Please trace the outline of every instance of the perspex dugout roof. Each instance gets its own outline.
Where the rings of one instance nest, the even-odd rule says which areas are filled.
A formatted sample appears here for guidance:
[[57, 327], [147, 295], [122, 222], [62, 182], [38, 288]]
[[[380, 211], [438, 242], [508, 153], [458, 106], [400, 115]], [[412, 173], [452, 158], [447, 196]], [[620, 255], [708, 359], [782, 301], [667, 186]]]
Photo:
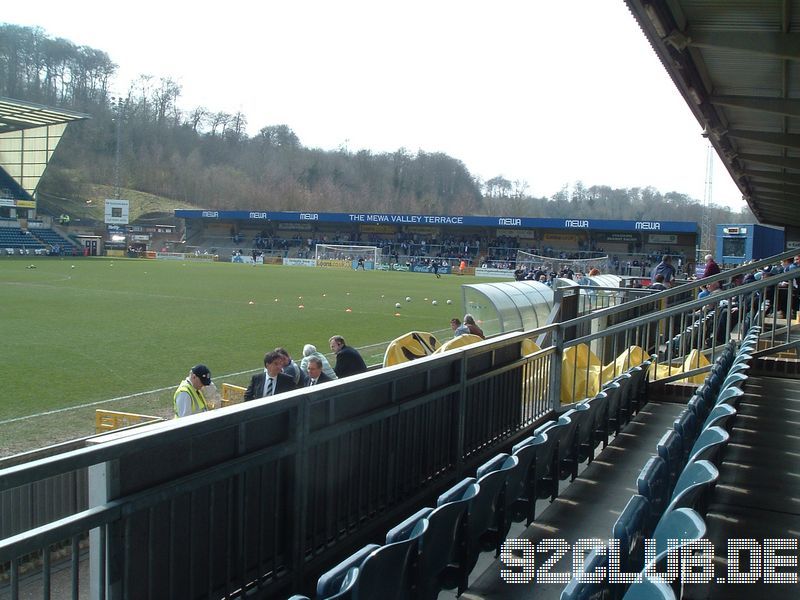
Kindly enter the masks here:
[[487, 336], [515, 330], [531, 330], [545, 325], [553, 304], [553, 290], [541, 282], [529, 280], [521, 281], [462, 285], [463, 302], [466, 312], [471, 314]]

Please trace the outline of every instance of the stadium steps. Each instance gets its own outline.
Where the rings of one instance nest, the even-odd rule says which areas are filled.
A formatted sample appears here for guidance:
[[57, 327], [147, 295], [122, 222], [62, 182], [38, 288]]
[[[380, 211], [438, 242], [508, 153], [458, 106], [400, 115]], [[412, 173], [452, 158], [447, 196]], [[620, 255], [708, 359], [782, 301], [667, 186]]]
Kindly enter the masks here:
[[[727, 570], [727, 540], [733, 538], [747, 538], [756, 540], [763, 546], [763, 540], [770, 538], [800, 538], [800, 381], [758, 376], [748, 380], [720, 469], [720, 477], [712, 496], [707, 516], [708, 538], [715, 546], [715, 576], [724, 576]], [[768, 598], [772, 600], [798, 598], [798, 584], [759, 584], [758, 585], [732, 584], [689, 585], [685, 586], [685, 597], [696, 600]], [[797, 574], [798, 569], [796, 564], [787, 570]], [[799, 551], [795, 550], [790, 553], [796, 558]]]
[[[527, 538], [534, 544], [546, 538], [563, 538], [570, 544], [581, 538], [609, 539], [613, 525], [632, 495], [636, 492], [636, 479], [643, 466], [656, 451], [657, 442], [685, 407], [682, 403], [649, 402], [635, 417], [573, 482], [567, 486], [555, 501], [544, 508], [530, 527], [514, 536], [514, 529], [508, 538]], [[558, 600], [566, 583], [554, 584], [527, 583], [507, 584], [501, 576], [501, 570], [508, 567], [497, 560], [492, 560], [482, 572], [476, 569], [468, 590], [459, 597], [465, 600]], [[554, 565], [551, 572], [572, 572], [571, 555], [567, 555]], [[545, 554], [537, 554], [537, 569], [545, 558]], [[440, 598], [453, 596], [441, 594]]]

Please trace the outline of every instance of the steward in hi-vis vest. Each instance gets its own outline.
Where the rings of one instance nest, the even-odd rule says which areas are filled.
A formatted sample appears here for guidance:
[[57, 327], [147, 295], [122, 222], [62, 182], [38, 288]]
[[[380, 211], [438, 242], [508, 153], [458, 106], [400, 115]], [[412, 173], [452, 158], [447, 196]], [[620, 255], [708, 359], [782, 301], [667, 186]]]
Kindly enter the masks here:
[[174, 414], [175, 418], [186, 416], [206, 411], [209, 407], [201, 391], [203, 387], [207, 386], [211, 384], [211, 375], [209, 369], [205, 365], [199, 364], [191, 369], [188, 377], [180, 383], [173, 396], [174, 404]]

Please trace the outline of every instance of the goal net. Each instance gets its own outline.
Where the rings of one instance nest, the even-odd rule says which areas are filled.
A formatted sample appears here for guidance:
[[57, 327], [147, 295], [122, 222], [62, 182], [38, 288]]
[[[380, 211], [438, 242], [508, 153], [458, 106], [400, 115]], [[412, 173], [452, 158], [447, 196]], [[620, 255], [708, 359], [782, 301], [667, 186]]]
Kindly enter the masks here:
[[365, 270], [377, 269], [381, 263], [381, 249], [375, 246], [347, 245], [325, 244], [317, 244], [315, 248], [315, 257], [318, 266], [349, 267], [355, 269], [362, 268], [362, 263]]
[[569, 258], [542, 256], [518, 250], [516, 260], [516, 268], [533, 270], [540, 269], [560, 273], [566, 266], [574, 272], [582, 272], [587, 275], [593, 268], [597, 268], [601, 273], [607, 273], [608, 256], [597, 252], [580, 252], [572, 254]]

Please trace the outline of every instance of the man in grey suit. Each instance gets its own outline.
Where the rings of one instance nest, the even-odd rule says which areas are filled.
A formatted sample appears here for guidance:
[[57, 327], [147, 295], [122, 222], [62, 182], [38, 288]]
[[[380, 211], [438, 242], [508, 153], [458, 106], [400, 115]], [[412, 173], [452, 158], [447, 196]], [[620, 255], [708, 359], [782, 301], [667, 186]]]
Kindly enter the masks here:
[[293, 378], [281, 372], [284, 364], [284, 360], [282, 355], [273, 351], [265, 353], [264, 360], [264, 371], [253, 376], [250, 383], [245, 392], [244, 399], [246, 401], [264, 397], [271, 396], [296, 389], [295, 383]]

